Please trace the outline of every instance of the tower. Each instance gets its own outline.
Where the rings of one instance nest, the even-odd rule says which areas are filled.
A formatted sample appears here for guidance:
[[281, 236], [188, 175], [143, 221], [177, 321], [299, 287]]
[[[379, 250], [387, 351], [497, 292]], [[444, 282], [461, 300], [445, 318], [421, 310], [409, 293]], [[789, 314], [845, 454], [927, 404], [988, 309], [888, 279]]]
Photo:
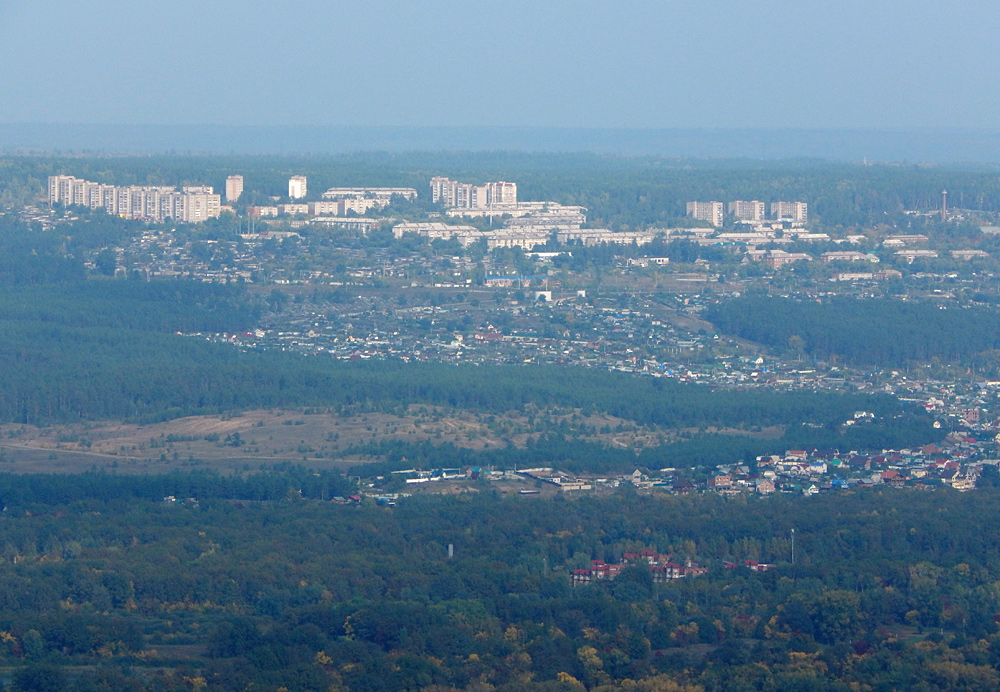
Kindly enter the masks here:
[[292, 199], [300, 199], [306, 197], [307, 193], [307, 180], [306, 176], [293, 176], [289, 179], [288, 188], [288, 196]]
[[947, 222], [947, 190], [943, 190], [942, 195], [941, 218], [942, 222]]
[[225, 196], [227, 202], [236, 202], [243, 192], [244, 183], [242, 175], [231, 175], [226, 179]]

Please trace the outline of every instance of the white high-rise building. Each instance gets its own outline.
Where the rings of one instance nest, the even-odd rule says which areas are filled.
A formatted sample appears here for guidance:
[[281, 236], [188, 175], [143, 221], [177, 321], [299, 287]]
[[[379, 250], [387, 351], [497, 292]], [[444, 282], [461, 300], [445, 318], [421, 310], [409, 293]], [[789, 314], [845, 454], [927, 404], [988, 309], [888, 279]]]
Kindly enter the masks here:
[[430, 183], [432, 202], [441, 203], [447, 208], [470, 209], [483, 209], [500, 206], [515, 206], [517, 202], [517, 188], [516, 183], [502, 181], [494, 182], [488, 182], [481, 186], [466, 183], [462, 183], [438, 176], [433, 178]]
[[707, 202], [700, 202], [695, 201], [688, 202], [686, 206], [687, 216], [699, 220], [706, 221], [717, 227], [722, 227], [724, 219], [723, 204], [715, 201]]
[[169, 219], [180, 222], [197, 223], [220, 216], [221, 210], [221, 198], [208, 186], [186, 187], [179, 191], [175, 188], [160, 186], [140, 186], [120, 187], [92, 182], [69, 176], [50, 176], [48, 183], [48, 200], [50, 204], [79, 205], [93, 209], [104, 208], [108, 213], [130, 218], [139, 218], [159, 222]]
[[765, 203], [760, 201], [746, 201], [738, 200], [729, 202], [727, 212], [740, 221], [757, 222], [765, 220]]
[[226, 183], [225, 197], [227, 202], [234, 202], [238, 200], [242, 193], [244, 188], [244, 181], [242, 175], [232, 175], [227, 178]]
[[512, 205], [517, 203], [517, 187], [516, 183], [502, 181], [485, 183], [487, 195], [487, 206]]
[[801, 202], [788, 202], [778, 201], [771, 203], [771, 215], [773, 219], [781, 221], [782, 220], [805, 223], [808, 221], [808, 207], [807, 203]]
[[307, 180], [306, 176], [293, 176], [289, 179], [288, 188], [288, 196], [292, 199], [298, 199], [305, 198], [307, 194]]

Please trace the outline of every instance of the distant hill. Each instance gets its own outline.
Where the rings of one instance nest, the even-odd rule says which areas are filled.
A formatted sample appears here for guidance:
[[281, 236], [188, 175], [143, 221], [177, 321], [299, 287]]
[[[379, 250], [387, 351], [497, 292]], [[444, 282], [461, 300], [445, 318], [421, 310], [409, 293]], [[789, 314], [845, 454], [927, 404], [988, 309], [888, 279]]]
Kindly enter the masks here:
[[185, 125], [181, 126], [0, 123], [0, 152], [15, 153], [43, 152], [296, 154], [307, 153], [325, 154], [358, 151], [478, 151], [589, 152], [618, 155], [771, 160], [805, 157], [840, 161], [958, 163], [1000, 163], [1000, 129], [923, 128], [895, 129], [631, 129], [532, 127], [346, 127], [297, 126], [235, 127], [216, 125]]

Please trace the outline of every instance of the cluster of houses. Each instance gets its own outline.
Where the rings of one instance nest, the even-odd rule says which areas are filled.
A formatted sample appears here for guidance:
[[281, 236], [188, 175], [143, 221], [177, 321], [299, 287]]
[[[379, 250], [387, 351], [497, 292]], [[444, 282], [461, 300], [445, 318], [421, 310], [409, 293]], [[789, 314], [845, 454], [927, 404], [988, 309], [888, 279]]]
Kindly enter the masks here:
[[[755, 492], [767, 495], [777, 491], [798, 492], [809, 495], [842, 490], [887, 485], [895, 487], [923, 487], [946, 486], [963, 491], [974, 489], [983, 464], [997, 462], [990, 460], [971, 461], [979, 451], [976, 439], [953, 433], [940, 446], [932, 444], [913, 449], [889, 450], [873, 454], [816, 449], [790, 450], [783, 455], [758, 456], [755, 473], [746, 465], [720, 465], [707, 480], [705, 486], [706, 490], [721, 493]], [[680, 487], [675, 483], [674, 490], [680, 492], [695, 490], [695, 486]]]
[[[717, 466], [703, 482], [697, 479], [678, 477], [676, 468], [647, 472], [637, 469], [630, 474], [611, 476], [575, 475], [550, 467], [543, 467], [505, 471], [476, 467], [461, 469], [407, 470], [392, 472], [404, 478], [407, 485], [441, 481], [485, 480], [490, 481], [533, 481], [551, 486], [564, 493], [595, 492], [614, 489], [624, 484], [640, 489], [679, 493], [708, 492], [722, 494], [754, 493], [764, 495], [780, 492], [810, 495], [880, 486], [923, 488], [948, 487], [961, 491], [974, 489], [984, 464], [1000, 464], [1000, 460], [984, 458], [993, 439], [980, 442], [964, 433], [953, 433], [939, 444], [929, 444], [918, 448], [869, 452], [825, 450], [812, 447], [757, 457], [755, 464], [726, 464]], [[643, 553], [637, 559], [653, 558], [654, 566], [660, 565], [662, 556]], [[614, 576], [616, 567], [611, 565], [598, 570], [605, 576]], [[873, 414], [858, 411], [856, 421]]]
[[607, 563], [602, 560], [592, 560], [589, 568], [581, 569], [574, 569], [571, 576], [574, 585], [588, 583], [599, 580], [612, 580], [616, 577], [627, 567], [635, 565], [645, 565], [650, 569], [654, 582], [664, 582], [676, 579], [701, 576], [707, 572], [707, 568], [699, 565], [688, 559], [683, 564], [672, 561], [670, 555], [659, 554], [652, 550], [643, 550], [638, 553], [625, 553], [621, 563]]

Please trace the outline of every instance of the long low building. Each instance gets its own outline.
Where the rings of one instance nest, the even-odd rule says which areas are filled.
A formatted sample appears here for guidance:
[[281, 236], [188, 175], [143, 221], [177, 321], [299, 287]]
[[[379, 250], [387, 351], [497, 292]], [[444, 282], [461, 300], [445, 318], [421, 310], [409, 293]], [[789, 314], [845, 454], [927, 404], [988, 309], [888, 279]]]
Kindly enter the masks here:
[[652, 242], [657, 237], [657, 233], [653, 231], [621, 231], [617, 232], [606, 229], [578, 229], [566, 231], [557, 232], [557, 237], [560, 242], [565, 243], [577, 241], [586, 246], [605, 244], [629, 244], [644, 245]]
[[404, 222], [393, 227], [394, 238], [402, 238], [405, 234], [413, 233], [432, 240], [437, 239], [449, 239], [456, 238], [464, 245], [468, 245], [483, 236], [483, 232], [471, 226], [451, 225], [439, 222]]
[[867, 261], [873, 263], [877, 263], [881, 260], [873, 253], [865, 253], [854, 251], [830, 251], [822, 254], [822, 260], [827, 263], [838, 261], [844, 262]]
[[335, 200], [351, 198], [367, 198], [383, 200], [388, 203], [393, 196], [400, 196], [411, 201], [417, 198], [417, 189], [405, 187], [337, 187], [328, 189], [322, 196], [324, 200]]
[[359, 232], [365, 234], [381, 226], [382, 220], [365, 217], [338, 217], [325, 216], [313, 218], [308, 223], [314, 226], [321, 226]]
[[373, 209], [380, 210], [389, 204], [389, 198], [369, 197], [345, 197], [335, 200], [327, 200], [307, 203], [307, 213], [312, 216], [322, 216], [327, 215], [344, 216], [350, 212], [362, 215]]
[[564, 243], [578, 242], [587, 246], [603, 244], [633, 244], [642, 245], [652, 242], [657, 236], [656, 232], [646, 231], [616, 232], [606, 229], [588, 229], [540, 230], [529, 227], [499, 229], [494, 231], [482, 231], [471, 226], [451, 225], [439, 222], [418, 223], [414, 222], [405, 222], [393, 227], [394, 237], [399, 238], [408, 233], [415, 233], [431, 240], [455, 238], [465, 246], [484, 238], [489, 249], [500, 247], [518, 247], [529, 250], [537, 246], [546, 244], [554, 234], [559, 242]]
[[576, 205], [564, 205], [554, 202], [517, 202], [515, 203], [506, 203], [474, 208], [450, 208], [445, 210], [445, 214], [450, 217], [511, 217], [512, 221], [526, 217], [571, 217], [574, 223], [577, 219], [581, 223], [585, 223], [587, 208]]

